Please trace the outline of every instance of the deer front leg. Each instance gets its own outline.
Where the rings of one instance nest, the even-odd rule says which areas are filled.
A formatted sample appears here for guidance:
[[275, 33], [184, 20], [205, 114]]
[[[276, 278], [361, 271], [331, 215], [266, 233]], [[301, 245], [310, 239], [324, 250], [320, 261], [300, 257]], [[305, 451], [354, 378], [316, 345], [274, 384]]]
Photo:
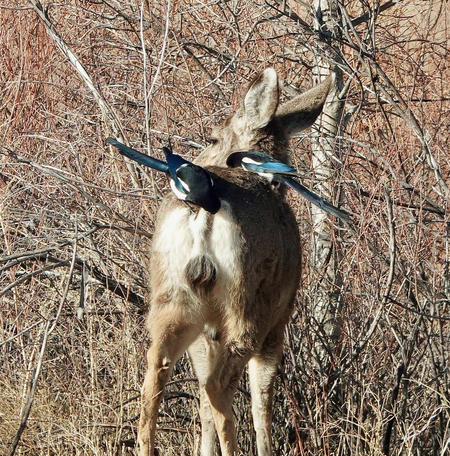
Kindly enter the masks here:
[[165, 386], [171, 374], [174, 364], [197, 336], [199, 332], [198, 326], [188, 324], [189, 319], [182, 310], [170, 306], [170, 307], [161, 311], [151, 313], [149, 319], [149, 327], [151, 331], [152, 344], [147, 354], [148, 366], [141, 394], [141, 412], [139, 424], [138, 438], [140, 449], [140, 456], [154, 456], [156, 423], [158, 416], [158, 411], [164, 391]]

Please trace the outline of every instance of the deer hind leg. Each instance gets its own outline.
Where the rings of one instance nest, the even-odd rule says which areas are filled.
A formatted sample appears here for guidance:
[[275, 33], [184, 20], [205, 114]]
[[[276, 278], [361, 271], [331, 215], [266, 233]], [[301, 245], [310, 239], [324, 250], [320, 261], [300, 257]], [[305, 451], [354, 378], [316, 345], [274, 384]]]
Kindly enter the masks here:
[[283, 324], [273, 329], [268, 335], [264, 341], [261, 351], [250, 359], [249, 364], [249, 376], [252, 399], [252, 411], [254, 426], [256, 432], [257, 440], [258, 456], [270, 456], [272, 452], [271, 436], [272, 422], [273, 387], [282, 354], [283, 346], [283, 334], [285, 325]]
[[149, 318], [149, 327], [151, 334], [152, 344], [147, 354], [148, 366], [141, 393], [141, 411], [138, 436], [141, 456], [153, 456], [154, 450], [156, 425], [159, 409], [165, 386], [171, 374], [175, 363], [200, 332], [198, 326], [189, 323], [189, 318], [185, 309], [187, 305], [171, 305], [161, 310], [151, 312]]
[[250, 355], [244, 354], [247, 350], [236, 350], [235, 347], [232, 348], [220, 346], [220, 353], [217, 354], [215, 367], [205, 384], [205, 388], [209, 401], [219, 439], [222, 456], [237, 456], [239, 453], [236, 439], [232, 405], [235, 392], [240, 380], [244, 368], [248, 361]]
[[217, 361], [218, 347], [218, 342], [206, 334], [204, 334], [197, 339], [189, 348], [189, 354], [196, 374], [199, 382], [200, 412], [202, 430], [201, 443], [201, 456], [212, 456], [215, 454], [216, 430], [210, 401], [206, 389], [206, 384], [211, 374], [215, 367]]

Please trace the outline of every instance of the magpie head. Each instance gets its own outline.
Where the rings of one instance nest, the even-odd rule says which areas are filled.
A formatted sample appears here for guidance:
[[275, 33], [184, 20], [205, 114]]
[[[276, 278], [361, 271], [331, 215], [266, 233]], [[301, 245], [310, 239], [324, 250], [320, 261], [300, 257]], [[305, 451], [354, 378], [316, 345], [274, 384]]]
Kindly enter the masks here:
[[179, 167], [177, 171], [177, 177], [183, 187], [186, 191], [186, 195], [185, 200], [203, 208], [207, 211], [213, 214], [217, 213], [221, 207], [221, 203], [214, 189], [212, 179], [209, 173], [203, 168], [194, 164], [190, 164]]
[[273, 182], [274, 176], [270, 169], [265, 166], [267, 163], [271, 163], [276, 161], [272, 157], [266, 154], [257, 152], [235, 152], [230, 155], [227, 159], [227, 165], [230, 167], [237, 167], [241, 166], [245, 171], [253, 172], [267, 179], [271, 183]]
[[166, 158], [166, 160], [169, 160], [167, 159], [173, 155], [173, 154], [172, 150], [167, 147], [163, 147], [163, 152]]
[[292, 175], [297, 176], [298, 174], [296, 170], [291, 166], [274, 158], [272, 156], [262, 152], [256, 152], [248, 151], [246, 152], [236, 152], [231, 154], [227, 159], [228, 166], [233, 167], [241, 166], [244, 170], [258, 174], [263, 177], [267, 178], [271, 183], [277, 175], [277, 179], [285, 175]]
[[242, 161], [246, 153], [242, 152], [234, 152], [227, 157], [227, 161], [226, 162], [227, 166], [233, 168], [238, 167], [242, 165]]
[[[181, 156], [173, 153], [172, 150], [166, 147], [163, 147], [163, 151], [166, 157], [167, 163], [171, 177], [176, 181], [176, 177], [178, 169], [186, 165], [190, 165], [192, 164]], [[178, 182], [176, 182], [177, 188], [181, 191], [183, 191]]]

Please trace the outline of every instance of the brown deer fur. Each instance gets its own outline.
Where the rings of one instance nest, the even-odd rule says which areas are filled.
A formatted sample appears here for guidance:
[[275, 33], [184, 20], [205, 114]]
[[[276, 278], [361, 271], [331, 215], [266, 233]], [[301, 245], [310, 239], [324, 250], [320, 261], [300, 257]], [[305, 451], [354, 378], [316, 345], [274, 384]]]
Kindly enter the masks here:
[[284, 330], [292, 311], [300, 276], [300, 242], [296, 220], [284, 196], [285, 191], [274, 189], [266, 179], [239, 169], [226, 169], [226, 159], [230, 152], [244, 150], [263, 151], [285, 162], [289, 159], [288, 143], [289, 135], [311, 126], [321, 111], [332, 83], [332, 77], [279, 107], [279, 89], [277, 75], [273, 69], [266, 69], [252, 83], [239, 110], [212, 133], [213, 143], [197, 158], [196, 163], [207, 168], [213, 175], [215, 189], [223, 205], [215, 216], [199, 208], [190, 208], [170, 193], [160, 206], [152, 248], [150, 265], [151, 305], [147, 323], [152, 343], [148, 353], [148, 368], [142, 390], [142, 404], [139, 432], [141, 456], [153, 456], [158, 410], [164, 389], [175, 363], [186, 349], [190, 354], [199, 383], [202, 430], [201, 456], [213, 456], [217, 429], [222, 456], [238, 455], [232, 412], [233, 397], [244, 368], [248, 363], [252, 402], [252, 409], [259, 456], [271, 455], [272, 388], [282, 352]]

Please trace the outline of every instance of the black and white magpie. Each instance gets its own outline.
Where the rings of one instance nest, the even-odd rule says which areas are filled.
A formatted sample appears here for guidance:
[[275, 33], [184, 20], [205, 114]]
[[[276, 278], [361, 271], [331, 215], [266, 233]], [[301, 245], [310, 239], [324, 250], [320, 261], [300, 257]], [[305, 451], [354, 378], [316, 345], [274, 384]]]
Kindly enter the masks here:
[[108, 138], [106, 141], [118, 149], [121, 154], [143, 165], [165, 173], [170, 177], [170, 185], [172, 190], [178, 199], [191, 203], [200, 207], [213, 214], [217, 213], [221, 207], [221, 203], [214, 189], [214, 183], [211, 174], [205, 169], [186, 160], [179, 155], [173, 153], [169, 148], [165, 147], [163, 149], [167, 162], [151, 157], [131, 148], [112, 138]]
[[227, 165], [231, 167], [241, 167], [247, 171], [256, 173], [268, 179], [270, 183], [276, 184], [281, 183], [288, 186], [310, 201], [312, 203], [324, 211], [340, 219], [349, 225], [352, 222], [350, 216], [347, 212], [336, 207], [305, 187], [296, 180], [299, 176], [298, 172], [291, 166], [281, 162], [269, 155], [261, 152], [236, 152], [231, 154], [227, 159]]

